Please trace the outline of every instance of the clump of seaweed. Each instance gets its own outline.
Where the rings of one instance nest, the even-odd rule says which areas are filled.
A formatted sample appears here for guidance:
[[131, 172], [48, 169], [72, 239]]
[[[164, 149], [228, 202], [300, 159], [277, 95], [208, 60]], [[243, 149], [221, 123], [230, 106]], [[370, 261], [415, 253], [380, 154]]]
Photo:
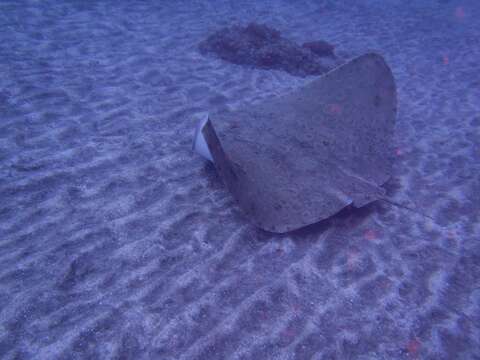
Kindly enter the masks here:
[[313, 41], [304, 43], [302, 46], [303, 48], [307, 48], [315, 54], [321, 57], [335, 57], [334, 50], [335, 49], [334, 45], [322, 40], [316, 40], [318, 41]]
[[280, 32], [264, 24], [251, 23], [244, 27], [236, 25], [218, 30], [200, 43], [199, 49], [202, 54], [212, 54], [225, 61], [240, 65], [245, 65], [265, 69], [283, 70], [293, 75], [304, 77], [310, 75], [319, 75], [328, 71], [334, 66], [330, 63], [321, 60], [325, 56], [333, 56], [333, 46], [324, 41], [309, 42], [301, 46], [292, 41], [281, 36]]

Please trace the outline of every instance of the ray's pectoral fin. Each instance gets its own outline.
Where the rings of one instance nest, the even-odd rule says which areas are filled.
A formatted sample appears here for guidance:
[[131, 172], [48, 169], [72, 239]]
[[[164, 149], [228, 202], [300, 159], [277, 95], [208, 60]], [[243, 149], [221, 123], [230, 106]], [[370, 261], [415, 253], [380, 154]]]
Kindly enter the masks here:
[[238, 180], [238, 176], [234, 166], [234, 162], [231, 162], [224, 150], [211, 121], [207, 118], [205, 123], [201, 130], [202, 135], [205, 139], [208, 149], [217, 170], [220, 174], [226, 184], [230, 184], [234, 183]]

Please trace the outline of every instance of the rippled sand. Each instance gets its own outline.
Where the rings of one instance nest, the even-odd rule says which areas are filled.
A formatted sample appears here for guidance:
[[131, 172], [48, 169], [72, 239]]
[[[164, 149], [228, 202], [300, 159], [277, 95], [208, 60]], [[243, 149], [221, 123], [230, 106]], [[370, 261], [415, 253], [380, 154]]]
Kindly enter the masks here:
[[[477, 1], [344, 1], [201, 1], [33, 1], [5, 0], [0, 2], [0, 353], [1, 359], [477, 359], [480, 352], [480, 88], [479, 70], [480, 6]], [[399, 113], [397, 122], [395, 175], [388, 185], [390, 199], [403, 206], [381, 202], [356, 211], [346, 211], [328, 221], [282, 237], [254, 229], [243, 216], [211, 166], [189, 151], [195, 120], [206, 111], [223, 107], [235, 108], [272, 95], [284, 94], [310, 81], [280, 72], [249, 69], [199, 55], [196, 45], [219, 27], [251, 21], [263, 22], [280, 30], [283, 35], [299, 42], [322, 39], [332, 42], [343, 56], [354, 56], [373, 49], [384, 55], [392, 69], [398, 85]]]

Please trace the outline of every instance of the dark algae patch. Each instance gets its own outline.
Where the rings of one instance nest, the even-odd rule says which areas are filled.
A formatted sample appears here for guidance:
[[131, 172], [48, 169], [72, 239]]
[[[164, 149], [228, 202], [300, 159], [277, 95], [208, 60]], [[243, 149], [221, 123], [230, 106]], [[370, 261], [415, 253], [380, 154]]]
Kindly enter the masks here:
[[253, 22], [244, 27], [237, 25], [220, 29], [199, 44], [199, 51], [204, 55], [212, 54], [223, 60], [234, 64], [250, 66], [257, 68], [279, 70], [287, 72], [295, 76], [305, 77], [311, 75], [320, 75], [333, 68], [332, 63], [324, 60], [325, 57], [334, 57], [334, 46], [323, 40], [304, 43], [302, 46], [282, 36], [279, 31], [266, 25]]

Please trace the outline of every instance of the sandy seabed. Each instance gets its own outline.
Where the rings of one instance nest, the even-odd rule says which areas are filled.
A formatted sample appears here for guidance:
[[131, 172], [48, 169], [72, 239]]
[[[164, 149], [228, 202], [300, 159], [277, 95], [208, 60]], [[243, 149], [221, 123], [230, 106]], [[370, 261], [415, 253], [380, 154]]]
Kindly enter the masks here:
[[[477, 0], [455, 1], [303, 1], [37, 1], [4, 0], [0, 1], [0, 355], [1, 359], [480, 359], [480, 99], [480, 4]], [[251, 69], [200, 55], [196, 45], [219, 27], [252, 21], [266, 23], [297, 42], [323, 39], [337, 45], [337, 51], [347, 57], [373, 50], [383, 54], [392, 69], [398, 85], [399, 109], [395, 141], [396, 159], [393, 178], [387, 185], [389, 198], [405, 207], [380, 202], [358, 210], [343, 212], [330, 220], [290, 234], [276, 235], [257, 230], [243, 216], [211, 166], [190, 150], [195, 121], [208, 110], [237, 107], [293, 90], [311, 80], [282, 72]]]

